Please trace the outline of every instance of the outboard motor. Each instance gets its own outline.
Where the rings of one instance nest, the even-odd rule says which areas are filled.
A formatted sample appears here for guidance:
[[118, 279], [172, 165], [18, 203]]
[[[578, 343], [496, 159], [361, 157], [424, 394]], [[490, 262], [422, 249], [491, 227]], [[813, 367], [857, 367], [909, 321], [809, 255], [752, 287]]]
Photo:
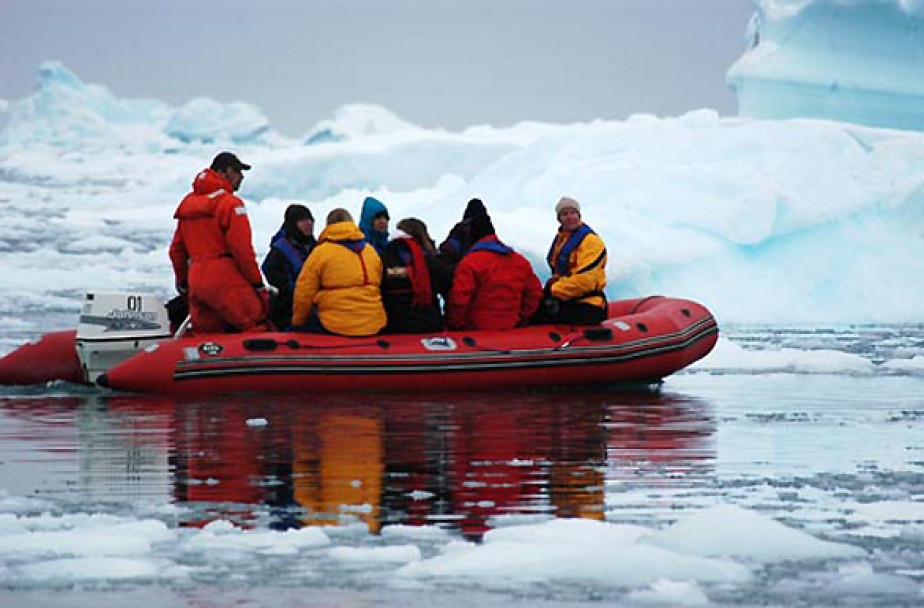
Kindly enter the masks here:
[[98, 376], [146, 347], [171, 337], [170, 324], [166, 307], [156, 295], [114, 292], [110, 293], [86, 293], [76, 335], [77, 352], [87, 383], [94, 384]]

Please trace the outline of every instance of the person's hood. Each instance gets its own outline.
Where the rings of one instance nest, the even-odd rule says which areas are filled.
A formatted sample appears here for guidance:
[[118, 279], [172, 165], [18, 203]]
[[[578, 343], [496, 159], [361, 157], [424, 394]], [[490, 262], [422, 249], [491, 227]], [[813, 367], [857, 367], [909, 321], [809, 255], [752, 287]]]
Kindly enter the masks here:
[[463, 214], [463, 220], [467, 220], [479, 215], [488, 215], [486, 208], [481, 200], [477, 198], [473, 198], [468, 202]]
[[366, 197], [363, 203], [360, 220], [359, 227], [366, 235], [371, 234], [372, 228], [372, 223], [375, 216], [381, 213], [389, 214], [386, 207], [381, 201], [373, 197]]
[[467, 220], [471, 223], [470, 240], [473, 242], [477, 241], [487, 236], [497, 234], [488, 213], [478, 213]]
[[323, 243], [327, 241], [356, 241], [364, 239], [364, 234], [352, 221], [345, 221], [329, 225], [321, 233], [319, 239], [319, 243]]
[[232, 189], [230, 182], [220, 174], [210, 169], [205, 169], [197, 175], [193, 182], [193, 192], [198, 196], [186, 196], [177, 208], [174, 215], [174, 219], [189, 219], [213, 216], [218, 197], [207, 196], [222, 190], [231, 193]]
[[195, 176], [193, 183], [193, 190], [194, 194], [207, 195], [221, 189], [233, 194], [233, 188], [231, 184], [225, 177], [211, 169], [205, 169]]

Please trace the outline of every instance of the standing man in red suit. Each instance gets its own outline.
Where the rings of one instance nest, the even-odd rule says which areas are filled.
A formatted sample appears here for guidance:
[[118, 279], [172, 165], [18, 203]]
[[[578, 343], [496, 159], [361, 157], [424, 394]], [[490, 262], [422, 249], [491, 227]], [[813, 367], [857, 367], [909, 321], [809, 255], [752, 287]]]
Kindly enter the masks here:
[[194, 332], [200, 334], [267, 330], [267, 296], [252, 244], [251, 228], [243, 201], [234, 195], [243, 180], [243, 172], [252, 167], [242, 162], [231, 152], [221, 152], [214, 159], [210, 167], [200, 172], [193, 181], [193, 191], [182, 200], [173, 216], [179, 221], [169, 250], [178, 291], [188, 294], [190, 314]]

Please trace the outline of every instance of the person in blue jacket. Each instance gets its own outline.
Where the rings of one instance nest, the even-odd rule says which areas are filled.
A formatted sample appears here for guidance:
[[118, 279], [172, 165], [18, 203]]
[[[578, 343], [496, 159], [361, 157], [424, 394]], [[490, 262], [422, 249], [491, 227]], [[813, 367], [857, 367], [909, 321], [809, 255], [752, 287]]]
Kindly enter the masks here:
[[294, 287], [303, 264], [317, 243], [313, 234], [314, 219], [309, 209], [305, 205], [291, 204], [285, 211], [283, 225], [271, 239], [270, 249], [261, 267], [263, 273], [269, 283], [279, 291], [271, 302], [270, 318], [279, 329], [288, 328], [291, 323]]
[[359, 228], [363, 233], [367, 241], [372, 244], [379, 256], [383, 255], [387, 246], [389, 241], [388, 224], [390, 218], [387, 210], [384, 204], [374, 197], [366, 197], [363, 203], [360, 219]]

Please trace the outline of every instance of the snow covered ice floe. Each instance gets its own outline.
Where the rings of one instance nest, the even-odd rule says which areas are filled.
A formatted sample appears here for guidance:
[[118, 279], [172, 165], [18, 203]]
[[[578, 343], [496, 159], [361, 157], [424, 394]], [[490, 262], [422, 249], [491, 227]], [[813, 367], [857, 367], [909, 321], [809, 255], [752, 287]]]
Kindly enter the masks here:
[[866, 551], [849, 545], [818, 540], [810, 535], [743, 508], [719, 505], [692, 515], [663, 530], [655, 532], [643, 527], [576, 519], [563, 519], [540, 524], [498, 528], [487, 532], [481, 545], [449, 543], [441, 555], [405, 566], [398, 571], [402, 575], [421, 578], [446, 577], [531, 581], [561, 579], [582, 580], [617, 586], [657, 585], [659, 581], [668, 580], [702, 583], [740, 583], [750, 578], [753, 566], [782, 560], [835, 559], [863, 556]]
[[241, 555], [252, 554], [295, 555], [301, 549], [327, 546], [331, 541], [322, 529], [309, 527], [284, 532], [263, 530], [247, 531], [237, 527], [225, 520], [215, 520], [206, 525], [199, 534], [192, 536], [183, 543], [182, 550], [187, 553], [196, 553], [213, 560], [238, 559]]
[[695, 599], [704, 593], [698, 585], [746, 583], [761, 566], [780, 560], [838, 560], [863, 558], [864, 551], [847, 545], [823, 541], [749, 510], [731, 506], [716, 506], [691, 515], [662, 530], [590, 520], [566, 519], [497, 528], [487, 533], [482, 544], [463, 542], [439, 529], [400, 530], [377, 537], [354, 531], [310, 527], [282, 532], [241, 528], [221, 519], [200, 528], [171, 529], [158, 520], [99, 515], [35, 516], [0, 515], [0, 552], [7, 567], [0, 572], [0, 583], [9, 585], [131, 579], [171, 580], [214, 575], [232, 564], [262, 558], [285, 558], [291, 567], [316, 568], [326, 560], [332, 565], [373, 566], [383, 577], [402, 587], [401, 579], [468, 579], [489, 585], [501, 582], [525, 584], [547, 580], [591, 582], [605, 586], [635, 588], [639, 600], [670, 596], [683, 589], [692, 592]]
[[873, 362], [861, 355], [835, 350], [823, 349], [777, 348], [749, 349], [727, 339], [721, 337], [710, 356], [690, 366], [689, 370], [713, 371], [780, 372], [872, 374], [878, 368]]
[[719, 505], [695, 514], [662, 531], [649, 536], [646, 540], [656, 546], [688, 554], [709, 557], [731, 557], [766, 563], [789, 560], [863, 557], [865, 550], [845, 544], [823, 541], [750, 510], [731, 505]]

